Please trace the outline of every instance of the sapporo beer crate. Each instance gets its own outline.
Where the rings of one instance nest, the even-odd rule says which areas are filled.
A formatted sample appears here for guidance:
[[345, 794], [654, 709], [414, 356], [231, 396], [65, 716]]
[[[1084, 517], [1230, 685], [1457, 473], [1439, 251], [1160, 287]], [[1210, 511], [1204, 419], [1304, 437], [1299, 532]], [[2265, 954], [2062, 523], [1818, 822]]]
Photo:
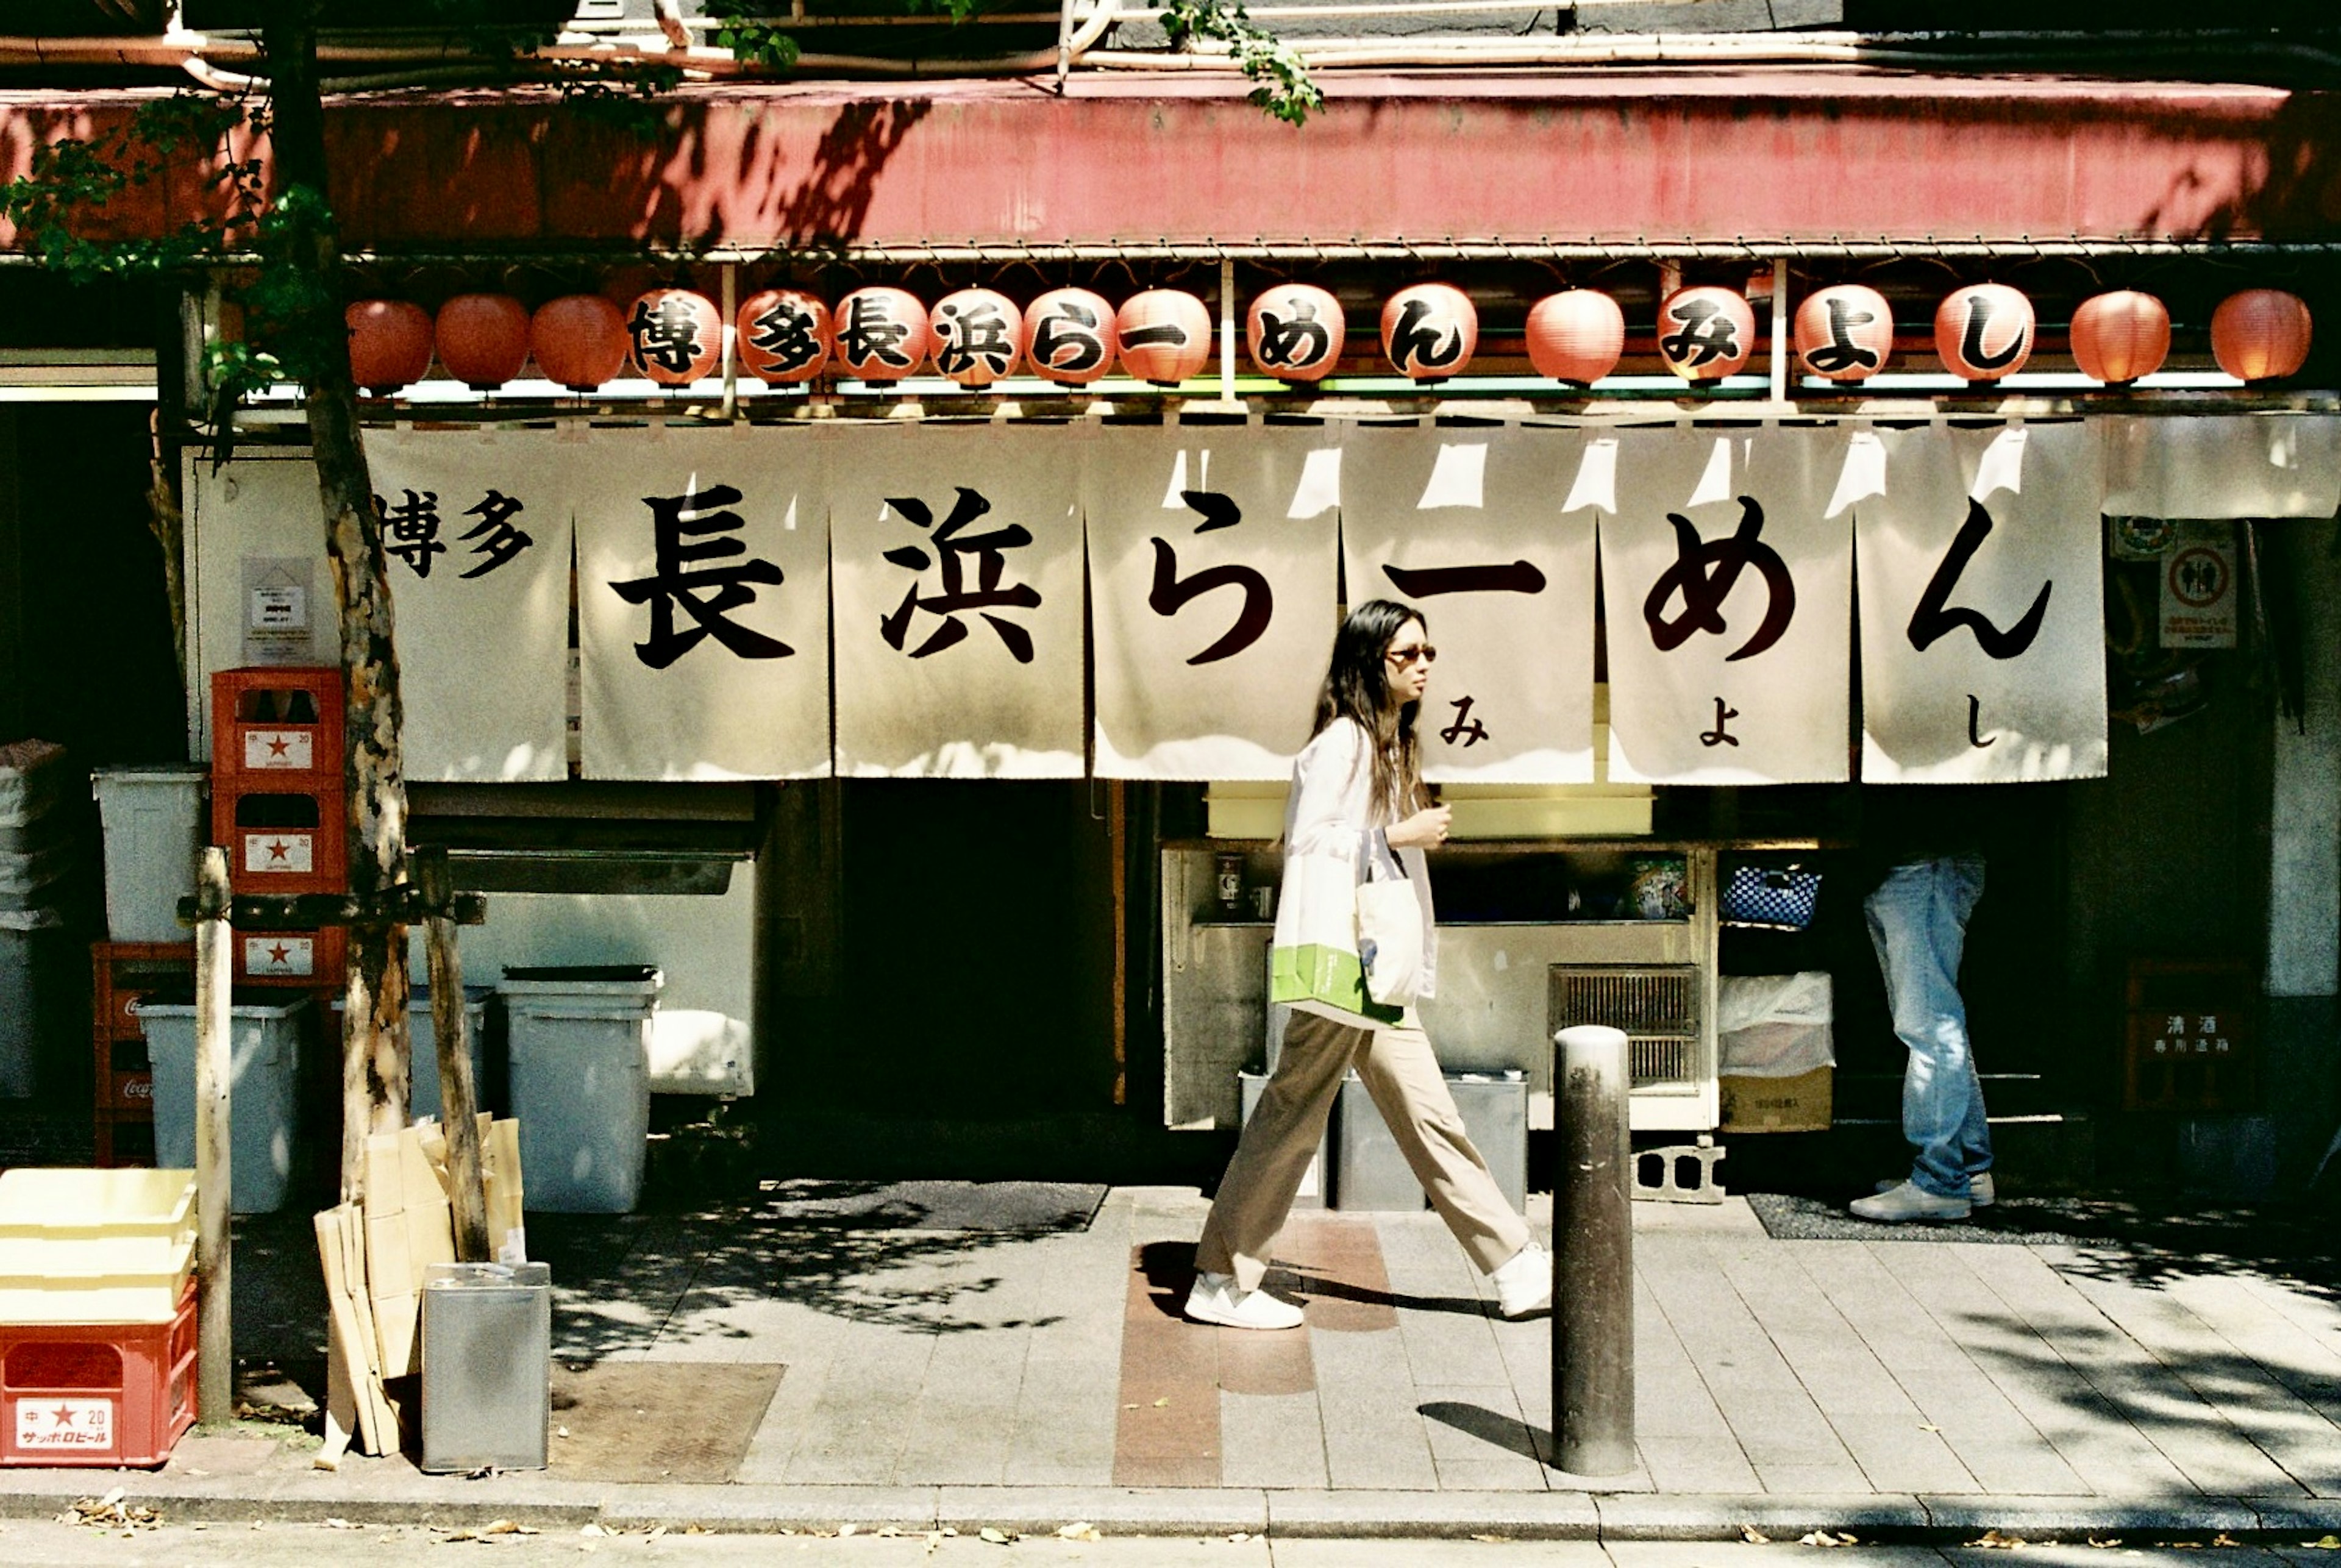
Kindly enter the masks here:
[[0, 1324], [0, 1465], [160, 1466], [197, 1417], [196, 1289], [191, 1279], [174, 1314], [166, 1321], [117, 1324]]
[[287, 894], [341, 891], [347, 885], [345, 800], [339, 771], [329, 781], [243, 781], [213, 788], [214, 840], [228, 849], [230, 884], [237, 893]]
[[2258, 1054], [2254, 1015], [2255, 971], [2247, 961], [2222, 959], [2133, 959], [2127, 967], [2123, 1108], [2135, 1111], [2230, 1112], [2255, 1109], [2258, 1097]]
[[345, 930], [338, 926], [295, 932], [258, 932], [237, 930], [234, 933], [232, 961], [233, 979], [235, 985], [278, 986], [312, 990], [338, 990], [345, 981]]
[[[343, 770], [344, 686], [338, 668], [295, 666], [224, 670], [212, 675], [214, 799], [224, 787], [292, 787], [313, 783], [338, 788]], [[215, 806], [215, 834], [220, 824]]]

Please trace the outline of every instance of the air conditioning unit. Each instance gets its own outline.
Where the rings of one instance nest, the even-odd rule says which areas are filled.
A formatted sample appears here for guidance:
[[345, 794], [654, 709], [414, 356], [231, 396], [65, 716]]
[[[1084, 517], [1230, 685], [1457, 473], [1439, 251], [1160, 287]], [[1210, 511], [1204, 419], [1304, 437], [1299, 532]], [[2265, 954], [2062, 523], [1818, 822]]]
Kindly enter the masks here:
[[[1637, 1103], [1650, 1099], [1701, 1096], [1713, 1089], [1714, 1070], [1701, 1029], [1699, 970], [1696, 964], [1553, 964], [1549, 970], [1549, 1034], [1574, 1025], [1599, 1024], [1619, 1029], [1628, 1035], [1631, 1094]], [[1636, 1114], [1635, 1124], [1643, 1125], [1648, 1118]]]

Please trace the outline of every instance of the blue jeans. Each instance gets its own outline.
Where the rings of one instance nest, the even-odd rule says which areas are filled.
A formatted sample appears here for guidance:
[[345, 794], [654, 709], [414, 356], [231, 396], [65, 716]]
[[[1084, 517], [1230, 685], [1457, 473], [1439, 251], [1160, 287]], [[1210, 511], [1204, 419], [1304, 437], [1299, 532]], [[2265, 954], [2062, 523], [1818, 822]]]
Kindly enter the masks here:
[[1967, 923], [1985, 886], [1983, 861], [1964, 857], [1925, 861], [1893, 868], [1864, 904], [1868, 924], [1881, 964], [1895, 1034], [1908, 1049], [1902, 1102], [1903, 1131], [1917, 1151], [1911, 1182], [1938, 1198], [1966, 1198], [1972, 1175], [1990, 1168], [1992, 1158], [1984, 1100], [1969, 1045], [1965, 1008], [1957, 984]]

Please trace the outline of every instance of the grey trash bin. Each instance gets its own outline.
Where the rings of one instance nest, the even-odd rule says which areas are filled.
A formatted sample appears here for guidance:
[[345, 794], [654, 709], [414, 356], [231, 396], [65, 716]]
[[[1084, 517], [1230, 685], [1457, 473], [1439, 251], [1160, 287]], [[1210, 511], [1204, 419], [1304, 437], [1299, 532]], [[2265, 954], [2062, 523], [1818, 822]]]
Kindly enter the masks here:
[[421, 1302], [422, 1374], [422, 1472], [466, 1473], [488, 1467], [509, 1470], [547, 1468], [550, 1412], [550, 1273], [547, 1264], [433, 1263], [426, 1269]]
[[649, 1124], [648, 1048], [663, 975], [651, 965], [615, 965], [552, 968], [507, 968], [498, 989], [506, 1005], [509, 1104], [517, 1120], [526, 1206], [543, 1212], [613, 1213], [632, 1212], [640, 1195]]
[[[231, 1008], [231, 1209], [241, 1213], [273, 1213], [285, 1203], [300, 1125], [298, 1087], [301, 1048], [311, 1001], [303, 995], [280, 1004], [258, 1002], [246, 994], [236, 996]], [[141, 1003], [137, 1011], [152, 1064], [155, 1157], [162, 1168], [192, 1168], [196, 1164], [194, 1124], [196, 1006], [191, 1002], [149, 1000]]]
[[[433, 1001], [427, 986], [410, 990], [409, 1012], [410, 1064], [409, 1118], [443, 1119]], [[465, 1009], [476, 1112], [489, 1109], [483, 1078], [484, 1060], [483, 1038], [486, 1000], [494, 994], [493, 986], [465, 986]], [[332, 1003], [334, 1027], [338, 1036], [344, 1003], [339, 998]]]
[[199, 764], [156, 766], [102, 768], [92, 773], [92, 785], [102, 820], [106, 918], [110, 939], [119, 943], [176, 943], [187, 940], [188, 933], [176, 923], [177, 900], [194, 890], [196, 859], [207, 835], [203, 805], [209, 770]]

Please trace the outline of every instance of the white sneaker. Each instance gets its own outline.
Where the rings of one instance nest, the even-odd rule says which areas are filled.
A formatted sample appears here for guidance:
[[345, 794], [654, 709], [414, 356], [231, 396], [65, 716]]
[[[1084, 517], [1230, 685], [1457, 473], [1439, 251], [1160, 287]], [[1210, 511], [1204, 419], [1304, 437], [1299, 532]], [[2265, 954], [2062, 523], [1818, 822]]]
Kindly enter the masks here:
[[1497, 1289], [1499, 1310], [1506, 1319], [1518, 1319], [1540, 1311], [1549, 1311], [1552, 1305], [1554, 1269], [1551, 1256], [1533, 1240], [1489, 1275]]
[[1913, 1220], [1950, 1221], [1968, 1218], [1972, 1205], [1967, 1198], [1940, 1198], [1904, 1181], [1878, 1194], [1852, 1202], [1850, 1211], [1855, 1217], [1879, 1223], [1894, 1223]]
[[1264, 1290], [1241, 1291], [1229, 1274], [1199, 1273], [1183, 1306], [1183, 1315], [1190, 1321], [1233, 1328], [1253, 1330], [1283, 1330], [1300, 1327], [1304, 1321], [1303, 1309], [1268, 1294]]
[[[1990, 1171], [1976, 1173], [1970, 1179], [1969, 1201], [1973, 1209], [1992, 1206], [1996, 1201], [1995, 1182]], [[1903, 1183], [1895, 1178], [1877, 1182], [1874, 1190], [1877, 1193], [1884, 1193]]]

